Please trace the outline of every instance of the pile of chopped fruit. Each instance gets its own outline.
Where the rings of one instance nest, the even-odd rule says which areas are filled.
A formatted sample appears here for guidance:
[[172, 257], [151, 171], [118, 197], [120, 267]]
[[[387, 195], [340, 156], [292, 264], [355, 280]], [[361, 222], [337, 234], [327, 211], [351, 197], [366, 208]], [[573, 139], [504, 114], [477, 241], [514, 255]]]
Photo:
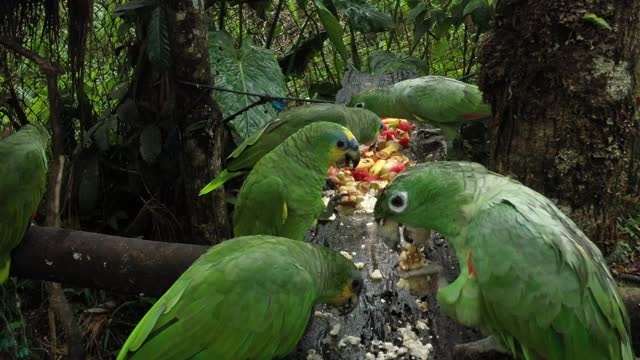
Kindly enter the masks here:
[[[357, 211], [371, 213], [377, 196], [390, 180], [407, 167], [414, 165], [415, 163], [402, 154], [401, 150], [408, 147], [411, 133], [415, 126], [406, 120], [394, 118], [382, 118], [384, 128], [379, 137], [375, 146], [361, 149], [361, 160], [356, 169], [330, 167], [327, 177], [335, 184], [335, 194], [345, 194], [338, 201], [336, 209], [341, 215], [350, 215]], [[326, 202], [331, 196], [325, 198]]]

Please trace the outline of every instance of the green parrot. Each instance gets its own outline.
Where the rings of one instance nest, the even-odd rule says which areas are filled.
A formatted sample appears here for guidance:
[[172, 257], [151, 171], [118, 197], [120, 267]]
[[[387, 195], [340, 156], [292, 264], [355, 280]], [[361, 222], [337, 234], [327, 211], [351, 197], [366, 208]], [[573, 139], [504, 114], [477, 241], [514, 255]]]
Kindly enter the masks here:
[[259, 235], [227, 240], [213, 247], [189, 267], [147, 313], [133, 331], [122, 348], [117, 359], [176, 359], [257, 360], [281, 357], [292, 351], [304, 332], [314, 305], [320, 303], [342, 305], [351, 309], [357, 305], [359, 294], [363, 286], [362, 276], [351, 261], [327, 248], [289, 239]]
[[437, 299], [444, 312], [463, 324], [477, 327], [493, 336], [515, 355], [528, 359], [560, 360], [565, 359], [634, 359], [631, 347], [628, 316], [617, 287], [599, 250], [568, 217], [563, 214], [550, 199], [515, 181], [490, 171], [478, 164], [463, 162], [438, 162], [418, 165], [407, 169], [394, 178], [378, 199], [375, 210], [376, 219], [383, 224], [380, 233], [389, 247], [395, 247], [399, 241], [398, 224], [404, 224], [412, 228], [432, 229], [440, 233], [453, 245], [461, 270], [459, 277], [452, 283], [438, 292]]
[[10, 261], [10, 253], [21, 241], [29, 226], [32, 215], [37, 209], [46, 187], [48, 166], [47, 157], [47, 151], [50, 138], [45, 128], [40, 125], [29, 124], [14, 134], [0, 141], [0, 265], [0, 284], [4, 283], [9, 275]]
[[315, 122], [303, 128], [289, 137], [280, 145], [259, 160], [240, 189], [233, 215], [234, 235], [238, 236], [262, 234], [280, 236], [298, 240], [302, 240], [307, 231], [312, 227], [325, 208], [322, 196], [326, 173], [331, 165], [344, 156], [351, 160], [353, 169], [357, 166], [360, 158], [358, 141], [348, 129], [336, 123], [322, 122]]
[[490, 119], [492, 114], [490, 106], [483, 102], [482, 95], [477, 86], [442, 76], [425, 76], [418, 78], [405, 80], [387, 87], [366, 90], [352, 98], [350, 105], [371, 110], [379, 116], [401, 118], [421, 122], [440, 128], [447, 140], [455, 140], [458, 136], [458, 130], [461, 125], [474, 121], [480, 121]]
[[204, 195], [216, 189], [230, 179], [248, 173], [259, 160], [294, 133], [310, 123], [322, 121], [337, 123], [349, 129], [360, 143], [370, 146], [378, 137], [383, 127], [383, 123], [376, 114], [368, 110], [333, 104], [314, 104], [294, 108], [279, 114], [278, 118], [257, 132], [243, 142], [228, 156], [225, 170], [202, 189], [198, 195]]

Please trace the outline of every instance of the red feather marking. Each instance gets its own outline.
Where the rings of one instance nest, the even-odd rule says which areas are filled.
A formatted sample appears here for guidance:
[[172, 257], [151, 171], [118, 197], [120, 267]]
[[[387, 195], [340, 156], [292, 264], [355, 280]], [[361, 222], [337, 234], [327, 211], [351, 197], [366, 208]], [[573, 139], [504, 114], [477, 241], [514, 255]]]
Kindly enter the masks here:
[[34, 211], [31, 216], [31, 220], [34, 221], [35, 221], [36, 217], [36, 213]]
[[475, 119], [487, 117], [487, 115], [471, 113], [467, 114], [463, 114], [462, 117], [468, 119]]
[[470, 250], [468, 254], [467, 264], [468, 270], [468, 275], [469, 273], [470, 277], [475, 278], [477, 277], [477, 273], [474, 265], [472, 259], [472, 253]]

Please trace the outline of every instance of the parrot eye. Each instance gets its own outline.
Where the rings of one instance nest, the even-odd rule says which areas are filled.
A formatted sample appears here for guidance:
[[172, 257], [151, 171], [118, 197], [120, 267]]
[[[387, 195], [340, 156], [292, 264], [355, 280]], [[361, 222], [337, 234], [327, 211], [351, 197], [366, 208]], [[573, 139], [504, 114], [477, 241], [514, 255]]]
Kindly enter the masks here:
[[389, 208], [394, 212], [399, 213], [405, 210], [407, 206], [408, 202], [407, 201], [407, 192], [399, 192], [395, 194], [389, 199]]
[[360, 291], [362, 286], [362, 282], [360, 280], [356, 279], [354, 279], [351, 284], [351, 288], [354, 292], [358, 292]]
[[336, 145], [339, 149], [343, 149], [346, 147], [346, 143], [342, 140], [339, 140], [336, 144]]
[[365, 108], [365, 103], [363, 102], [359, 102], [361, 103], [356, 103], [355, 106], [357, 108]]

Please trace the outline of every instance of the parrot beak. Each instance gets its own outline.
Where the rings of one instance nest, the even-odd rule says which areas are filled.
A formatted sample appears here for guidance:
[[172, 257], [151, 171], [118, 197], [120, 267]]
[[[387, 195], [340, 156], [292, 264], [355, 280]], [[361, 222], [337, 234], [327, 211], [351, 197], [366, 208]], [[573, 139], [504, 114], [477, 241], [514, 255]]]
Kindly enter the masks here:
[[351, 169], [355, 169], [359, 163], [360, 161], [360, 153], [358, 148], [347, 151], [346, 155], [347, 163], [348, 164], [350, 160], [352, 164]]
[[414, 227], [404, 224], [404, 240], [408, 243], [412, 244], [419, 248], [426, 245], [431, 236], [431, 229], [423, 228], [418, 228]]
[[346, 315], [352, 311], [356, 308], [359, 302], [359, 296], [356, 294], [352, 294], [349, 298], [340, 309], [339, 311], [341, 315]]
[[400, 224], [392, 220], [386, 219], [381, 219], [378, 225], [378, 235], [389, 248], [393, 250], [397, 249], [398, 245], [399, 245], [401, 240], [400, 233]]

